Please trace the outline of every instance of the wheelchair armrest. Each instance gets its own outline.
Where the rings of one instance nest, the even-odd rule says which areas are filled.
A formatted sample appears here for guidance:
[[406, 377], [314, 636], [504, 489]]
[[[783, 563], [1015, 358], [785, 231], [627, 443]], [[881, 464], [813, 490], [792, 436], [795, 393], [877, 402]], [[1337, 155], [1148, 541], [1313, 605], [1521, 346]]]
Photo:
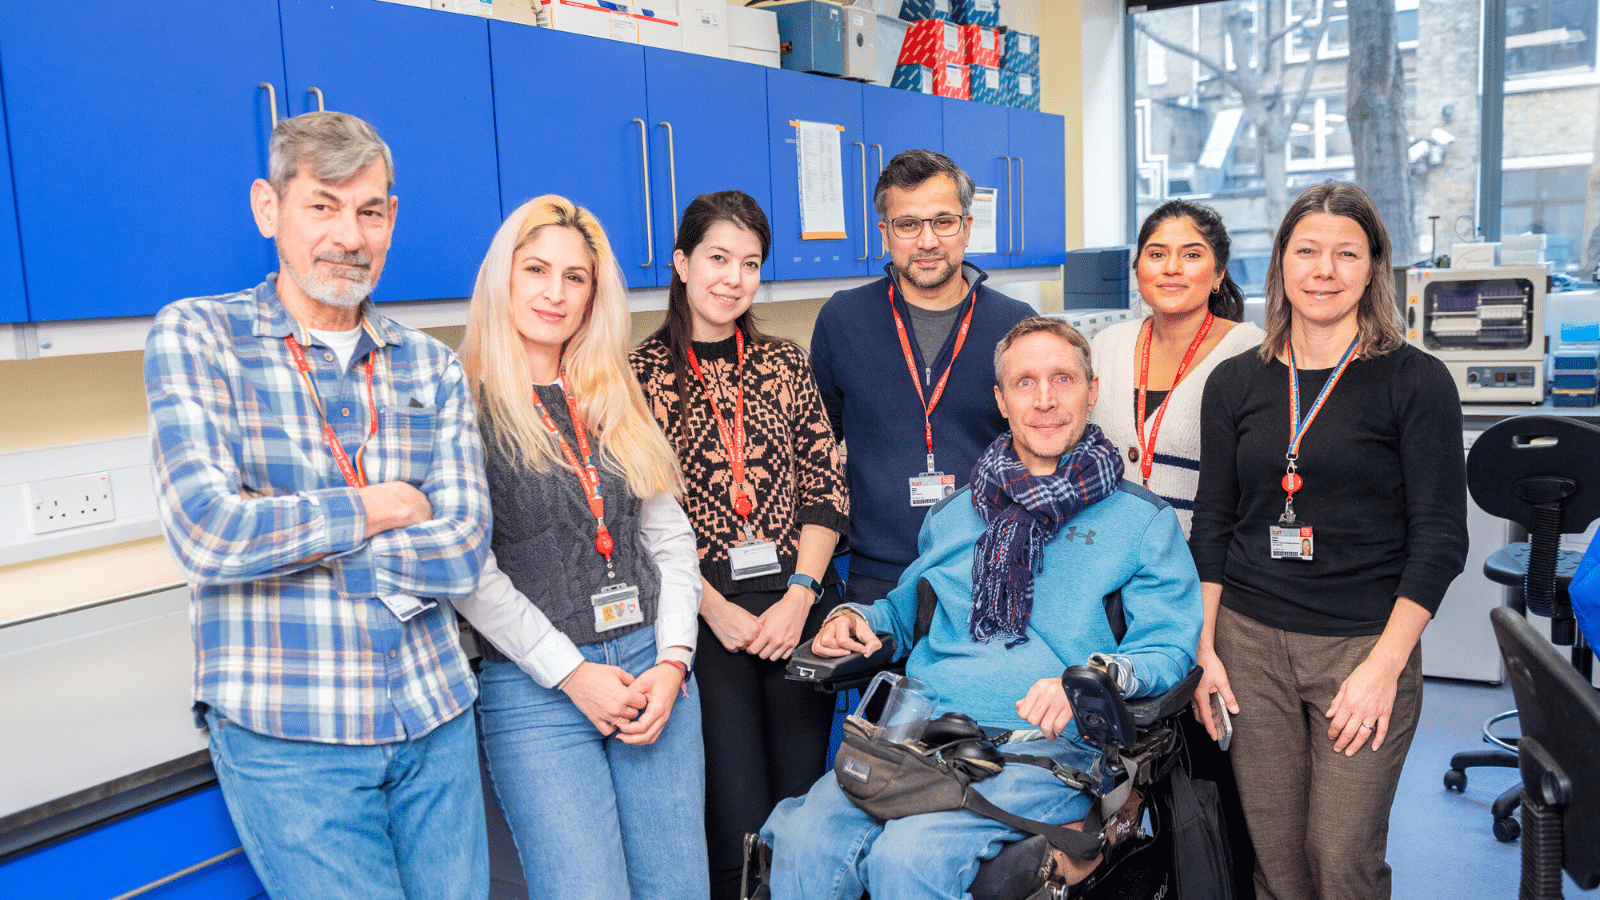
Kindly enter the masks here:
[[868, 657], [856, 652], [840, 657], [821, 657], [812, 652], [809, 642], [795, 649], [785, 670], [785, 679], [812, 683], [815, 689], [828, 693], [835, 693], [866, 685], [877, 672], [886, 668], [898, 648], [892, 636], [880, 635], [883, 646]]
[[1143, 728], [1180, 711], [1192, 702], [1194, 692], [1203, 673], [1202, 669], [1196, 667], [1170, 689], [1159, 695], [1127, 702], [1127, 708], [1136, 726]]

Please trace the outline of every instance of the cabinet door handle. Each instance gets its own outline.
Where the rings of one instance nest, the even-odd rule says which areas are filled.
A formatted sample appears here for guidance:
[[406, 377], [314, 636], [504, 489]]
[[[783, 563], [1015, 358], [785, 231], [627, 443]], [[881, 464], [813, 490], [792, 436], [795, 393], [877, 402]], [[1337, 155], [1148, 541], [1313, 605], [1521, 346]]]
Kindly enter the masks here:
[[1008, 240], [1008, 249], [1004, 255], [1011, 255], [1015, 253], [1016, 238], [1012, 212], [1012, 202], [1014, 195], [1014, 191], [1011, 172], [1011, 165], [1012, 157], [1008, 156], [999, 157], [1006, 162], [1006, 182], [1007, 186], [1006, 201]]
[[859, 147], [860, 157], [860, 174], [862, 193], [863, 256], [859, 257], [857, 261], [866, 261], [870, 258], [869, 237], [867, 232], [868, 220], [866, 189], [866, 145], [862, 142], [853, 142], [854, 146]]
[[263, 82], [258, 86], [268, 92], [271, 125], [275, 128], [278, 120], [274, 86], [269, 82]]
[[308, 89], [308, 93], [314, 95], [317, 100], [317, 110], [320, 112], [325, 111], [324, 99], [323, 92], [317, 87], [313, 86]]
[[[881, 144], [874, 143], [869, 146], [876, 148], [877, 154], [877, 163], [878, 175], [881, 176], [884, 169], [883, 148]], [[883, 259], [886, 252], [886, 248], [883, 235], [880, 231], [880, 252], [875, 259]]]
[[669, 173], [669, 184], [674, 246], [676, 248], [679, 223], [679, 218], [676, 185], [675, 154], [675, 145], [672, 124], [664, 121], [658, 124], [667, 129]]
[[651, 185], [648, 156], [647, 129], [646, 123], [640, 117], [630, 120], [639, 126], [641, 154], [641, 159], [643, 166], [644, 204], [646, 232], [647, 259], [640, 267], [647, 269], [653, 266], [653, 231]]
[[1017, 252], [1018, 256], [1024, 254], [1026, 250], [1025, 183], [1024, 162], [1022, 156], [1015, 157], [1017, 165], [1017, 180], [1018, 184], [1017, 193], [1019, 233], [1019, 246]]
[[124, 893], [118, 895], [110, 900], [128, 900], [145, 894], [237, 855], [243, 852], [242, 845], [207, 859]]

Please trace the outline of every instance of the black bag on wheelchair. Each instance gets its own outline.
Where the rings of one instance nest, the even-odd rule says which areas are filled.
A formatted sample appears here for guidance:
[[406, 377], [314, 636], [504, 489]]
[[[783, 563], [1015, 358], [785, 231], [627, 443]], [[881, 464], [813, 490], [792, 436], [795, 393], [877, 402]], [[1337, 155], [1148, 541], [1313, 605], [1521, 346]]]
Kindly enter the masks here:
[[[1054, 847], [1079, 860], [1091, 860], [1102, 853], [1107, 843], [1103, 825], [1101, 793], [1097, 778], [1047, 759], [1001, 752], [968, 717], [948, 713], [932, 723], [923, 740], [887, 743], [876, 739], [878, 726], [851, 715], [844, 720], [843, 739], [835, 758], [834, 771], [841, 790], [861, 809], [883, 821], [931, 812], [963, 809], [995, 820], [1023, 832], [1042, 836]], [[1092, 807], [1081, 831], [1013, 815], [991, 804], [970, 786], [999, 772], [1008, 763], [1037, 765], [1048, 769], [1065, 784], [1089, 795]], [[1125, 790], [1108, 802], [1118, 808], [1126, 798]]]

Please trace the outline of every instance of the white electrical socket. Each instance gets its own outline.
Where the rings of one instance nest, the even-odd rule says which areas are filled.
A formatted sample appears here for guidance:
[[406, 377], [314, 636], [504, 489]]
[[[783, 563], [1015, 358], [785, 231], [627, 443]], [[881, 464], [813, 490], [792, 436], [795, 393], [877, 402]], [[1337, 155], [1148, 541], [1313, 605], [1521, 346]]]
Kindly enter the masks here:
[[115, 518], [108, 473], [95, 473], [28, 483], [26, 489], [30, 528], [35, 535], [86, 525], [111, 521]]

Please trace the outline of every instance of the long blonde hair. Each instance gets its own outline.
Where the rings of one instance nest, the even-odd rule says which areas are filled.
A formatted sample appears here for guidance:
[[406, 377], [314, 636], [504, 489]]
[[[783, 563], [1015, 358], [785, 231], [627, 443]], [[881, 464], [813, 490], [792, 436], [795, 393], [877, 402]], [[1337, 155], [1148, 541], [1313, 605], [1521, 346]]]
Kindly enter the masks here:
[[480, 414], [491, 422], [495, 445], [517, 464], [541, 471], [566, 464], [558, 447], [538, 417], [531, 390], [531, 372], [511, 308], [510, 285], [514, 256], [545, 227], [567, 227], [578, 233], [588, 249], [594, 272], [594, 292], [579, 329], [564, 347], [562, 363], [573, 396], [607, 466], [625, 477], [634, 495], [681, 494], [681, 476], [676, 456], [653, 418], [627, 360], [630, 318], [624, 281], [606, 235], [592, 212], [556, 195], [545, 195], [528, 201], [511, 214], [496, 233], [475, 282], [461, 357]]

